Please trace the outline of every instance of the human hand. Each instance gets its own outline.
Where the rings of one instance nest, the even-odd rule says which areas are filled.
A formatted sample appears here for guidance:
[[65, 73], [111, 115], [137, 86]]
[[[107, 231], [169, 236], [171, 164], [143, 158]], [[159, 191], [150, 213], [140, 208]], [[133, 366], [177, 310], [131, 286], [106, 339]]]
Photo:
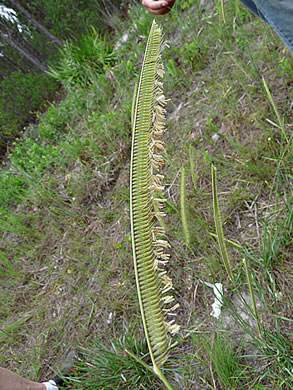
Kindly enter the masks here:
[[150, 13], [158, 15], [163, 15], [168, 13], [171, 9], [175, 1], [176, 0], [142, 0], [142, 5], [148, 9], [146, 10]]

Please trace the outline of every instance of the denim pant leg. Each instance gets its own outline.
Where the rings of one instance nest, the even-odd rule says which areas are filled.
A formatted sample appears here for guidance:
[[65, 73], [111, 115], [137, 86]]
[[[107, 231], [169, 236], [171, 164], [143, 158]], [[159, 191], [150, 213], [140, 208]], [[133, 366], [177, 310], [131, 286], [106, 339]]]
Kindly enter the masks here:
[[241, 0], [242, 3], [253, 13], [257, 16], [262, 18], [262, 19], [266, 21], [265, 17], [264, 16], [259, 9], [258, 9], [253, 0]]
[[273, 29], [279, 36], [291, 52], [293, 55], [293, 0], [241, 0], [252, 12], [261, 17], [270, 24]]

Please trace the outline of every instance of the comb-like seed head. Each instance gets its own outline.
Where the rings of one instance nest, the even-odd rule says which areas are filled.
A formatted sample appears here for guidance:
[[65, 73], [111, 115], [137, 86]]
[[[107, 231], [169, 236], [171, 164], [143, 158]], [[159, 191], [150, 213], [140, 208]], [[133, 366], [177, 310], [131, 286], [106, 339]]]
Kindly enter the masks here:
[[170, 293], [173, 288], [172, 280], [167, 275], [164, 268], [168, 262], [170, 255], [163, 250], [170, 246], [167, 240], [162, 239], [165, 235], [165, 230], [161, 227], [156, 225], [156, 220], [164, 216], [163, 205], [166, 200], [155, 194], [162, 192], [165, 188], [162, 184], [163, 176], [154, 172], [160, 169], [164, 163], [164, 158], [159, 154], [165, 151], [164, 143], [159, 138], [165, 131], [166, 99], [163, 92], [163, 83], [159, 80], [164, 74], [164, 68], [161, 62], [161, 29], [153, 22], [142, 67], [141, 75], [133, 105], [132, 124], [133, 132], [131, 166], [131, 189], [130, 193], [131, 211], [132, 241], [134, 263], [139, 301], [145, 333], [154, 369], [162, 364], [167, 358], [170, 341], [167, 332], [174, 333], [175, 327], [174, 322], [167, 324], [167, 316], [176, 314], [167, 307], [167, 311], [161, 307], [163, 303], [169, 306], [174, 300]]

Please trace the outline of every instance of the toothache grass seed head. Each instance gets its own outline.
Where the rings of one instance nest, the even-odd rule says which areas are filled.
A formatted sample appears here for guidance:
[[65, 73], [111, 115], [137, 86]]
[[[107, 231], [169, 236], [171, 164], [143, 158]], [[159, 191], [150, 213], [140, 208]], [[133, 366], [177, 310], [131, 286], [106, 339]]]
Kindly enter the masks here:
[[172, 285], [172, 279], [167, 275], [166, 275], [162, 277], [162, 279], [166, 284], [171, 283]]
[[173, 286], [169, 286], [167, 287], [162, 290], [162, 294], [163, 294], [171, 290], [173, 290]]
[[180, 306], [179, 303], [176, 303], [174, 306], [169, 309], [169, 311], [172, 311], [170, 312], [174, 311]]
[[163, 209], [164, 208], [164, 204], [165, 200], [163, 198], [163, 202], [157, 201], [154, 200], [154, 204], [156, 204], [159, 209]]
[[155, 83], [155, 87], [158, 87], [163, 90], [163, 82], [160, 81], [156, 79], [154, 85]]
[[158, 264], [162, 265], [163, 266], [167, 266], [165, 265], [169, 262], [166, 260], [158, 260]]
[[[167, 275], [164, 268], [171, 256], [163, 251], [171, 245], [164, 239], [165, 231], [162, 227], [155, 225], [156, 220], [166, 215], [162, 210], [166, 199], [155, 194], [164, 191], [162, 183], [163, 176], [155, 173], [164, 163], [164, 159], [161, 154], [165, 151], [164, 143], [159, 138], [165, 131], [166, 104], [167, 100], [163, 92], [163, 84], [160, 80], [164, 74], [164, 66], [160, 63], [161, 57], [160, 47], [161, 43], [161, 31], [154, 20], [149, 37], [140, 79], [137, 90], [135, 94], [132, 113], [133, 133], [131, 160], [131, 189], [130, 193], [132, 240], [134, 262], [140, 308], [147, 341], [154, 369], [161, 366], [166, 359], [168, 350], [171, 343], [170, 339], [167, 335], [167, 330], [172, 334], [176, 332], [179, 327], [172, 321], [167, 324], [168, 315], [174, 316], [175, 305], [169, 304], [175, 300], [170, 293], [173, 288], [172, 280]], [[174, 310], [163, 309], [163, 303], [173, 307]]]
[[164, 95], [163, 93], [163, 89], [159, 87], [156, 87], [155, 90], [155, 96], [157, 101], [159, 101], [158, 98], [160, 95]]
[[168, 323], [167, 327], [169, 332], [173, 335], [177, 334], [178, 333], [180, 329], [180, 325], [176, 324], [172, 324]]
[[166, 150], [164, 146], [164, 142], [159, 140], [154, 140], [153, 148], [158, 151], [160, 152], [164, 152]]
[[165, 260], [169, 260], [170, 258], [170, 254], [166, 253], [163, 253], [160, 255], [160, 259]]
[[154, 227], [152, 230], [152, 238], [154, 242], [157, 240], [157, 235], [163, 236], [165, 235], [165, 231], [164, 228], [158, 227]]
[[167, 100], [163, 94], [160, 94], [160, 95], [156, 97], [156, 101], [162, 105], [165, 105], [170, 99]]
[[165, 236], [165, 229], [162, 227], [158, 226], [154, 226], [152, 230], [153, 240], [154, 241], [156, 241], [156, 237], [157, 235], [164, 236]]
[[157, 205], [162, 204], [164, 204], [167, 200], [168, 199], [160, 198], [154, 198], [153, 200]]
[[162, 135], [164, 131], [165, 133], [165, 127], [163, 123], [158, 121], [153, 123], [155, 124], [153, 125], [154, 129], [153, 131], [160, 132], [162, 132]]
[[157, 111], [154, 111], [154, 118], [155, 118], [153, 122], [156, 121], [163, 123], [164, 123], [165, 119], [165, 116], [163, 112], [162, 114], [159, 110], [155, 110]]
[[157, 69], [157, 75], [161, 78], [163, 78], [164, 74], [165, 73], [163, 69]]
[[156, 248], [154, 252], [157, 258], [160, 258], [161, 254], [163, 254], [163, 249], [161, 248]]
[[165, 275], [161, 278], [165, 285], [165, 286], [162, 292], [163, 294], [170, 290], [170, 289], [174, 289], [173, 288], [172, 280], [167, 279], [166, 281], [164, 278], [165, 277], [169, 278], [167, 277], [169, 276]]
[[164, 270], [157, 268], [158, 272], [159, 270], [158, 276], [161, 277], [167, 273], [167, 272], [168, 271]]
[[159, 164], [164, 164], [164, 160], [162, 156], [154, 153], [152, 155], [152, 159], [155, 160], [153, 161]]
[[[165, 228], [161, 226], [154, 226], [154, 228], [153, 229], [156, 234], [165, 235]], [[165, 200], [163, 199], [159, 199], [163, 201]]]
[[164, 179], [164, 176], [160, 174], [155, 174], [157, 175], [153, 175], [152, 178], [153, 181], [159, 183]]
[[164, 191], [164, 186], [160, 186], [156, 184], [152, 185], [151, 188], [152, 188], [154, 192], [161, 193]]
[[162, 217], [166, 216], [166, 213], [159, 211], [157, 212], [155, 212], [154, 215], [156, 218]]
[[164, 296], [160, 299], [165, 303], [163, 304], [167, 304], [170, 303], [174, 301], [174, 297], [170, 295], [166, 296]]
[[155, 245], [156, 246], [160, 246], [166, 248], [171, 247], [169, 243], [165, 240], [156, 240]]
[[166, 113], [166, 109], [164, 108], [160, 105], [157, 105], [154, 107], [156, 111], [156, 113], [159, 117], [160, 115], [164, 117], [162, 118], [166, 117], [163, 115]]

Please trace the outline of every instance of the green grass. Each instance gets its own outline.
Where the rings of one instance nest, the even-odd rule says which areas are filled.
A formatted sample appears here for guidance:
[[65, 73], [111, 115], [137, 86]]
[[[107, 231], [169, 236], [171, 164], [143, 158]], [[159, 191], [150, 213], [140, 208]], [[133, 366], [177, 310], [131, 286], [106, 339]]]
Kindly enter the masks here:
[[156, 380], [149, 370], [128, 355], [124, 349], [130, 350], [134, 354], [148, 361], [150, 360], [147, 351], [147, 346], [145, 342], [138, 342], [136, 338], [132, 337], [128, 332], [124, 325], [119, 331], [119, 335], [116, 335], [112, 338], [110, 347], [105, 346], [99, 339], [92, 339], [90, 348], [79, 348], [79, 357], [73, 369], [74, 373], [65, 381], [71, 388], [76, 390], [81, 389], [93, 390], [98, 389], [128, 389], [130, 390], [151, 388], [156, 389], [160, 388]]
[[202, 364], [212, 377], [213, 386], [216, 386], [217, 382], [226, 389], [239, 389], [243, 383], [248, 384], [249, 379], [247, 375], [248, 368], [243, 363], [243, 358], [241, 355], [241, 343], [236, 347], [231, 341], [227, 335], [219, 333], [217, 333], [210, 335], [196, 336], [195, 334], [191, 334], [191, 340], [194, 344], [197, 351], [196, 354], [196, 359]]
[[[167, 106], [166, 163], [164, 170], [166, 189], [166, 231], [172, 246], [170, 266], [176, 298], [180, 303], [179, 316], [182, 330], [166, 371], [174, 380], [173, 387], [183, 389], [290, 389], [292, 385], [292, 301], [290, 297], [293, 278], [290, 260], [292, 256], [292, 137], [290, 133], [292, 126], [292, 57], [269, 27], [235, 2], [225, 3], [225, 24], [220, 22], [213, 1], [204, 6], [198, 1], [177, 1], [173, 12], [159, 19], [169, 46], [164, 51], [166, 97], [171, 99]], [[146, 352], [141, 329], [129, 239], [129, 171], [132, 92], [138, 77], [146, 40], [152, 19], [140, 6], [133, 5], [125, 22], [115, 18], [116, 28], [113, 45], [134, 22], [138, 30], [129, 30], [128, 41], [117, 50], [117, 60], [110, 73], [97, 75], [93, 83], [82, 89], [73, 85], [67, 88], [64, 100], [53, 104], [39, 118], [39, 124], [29, 126], [24, 135], [11, 149], [0, 176], [0, 299], [1, 303], [0, 360], [2, 365], [32, 379], [46, 379], [60, 367], [67, 350], [73, 346], [82, 346], [83, 352], [78, 378], [90, 388], [102, 388], [95, 378], [110, 372], [113, 379], [107, 386], [113, 388], [160, 388], [153, 376], [124, 352], [125, 345], [138, 355]], [[233, 282], [229, 281], [219, 250], [213, 216], [211, 162], [217, 167], [217, 192], [227, 253], [233, 269]], [[222, 283], [224, 287], [222, 317], [217, 321], [210, 316], [214, 295], [207, 283]], [[180, 192], [184, 194], [190, 243], [185, 245], [180, 208]], [[185, 165], [184, 190], [180, 189], [180, 171]], [[245, 256], [248, 265], [249, 279], [242, 260]], [[256, 302], [251, 301], [250, 287]]]

